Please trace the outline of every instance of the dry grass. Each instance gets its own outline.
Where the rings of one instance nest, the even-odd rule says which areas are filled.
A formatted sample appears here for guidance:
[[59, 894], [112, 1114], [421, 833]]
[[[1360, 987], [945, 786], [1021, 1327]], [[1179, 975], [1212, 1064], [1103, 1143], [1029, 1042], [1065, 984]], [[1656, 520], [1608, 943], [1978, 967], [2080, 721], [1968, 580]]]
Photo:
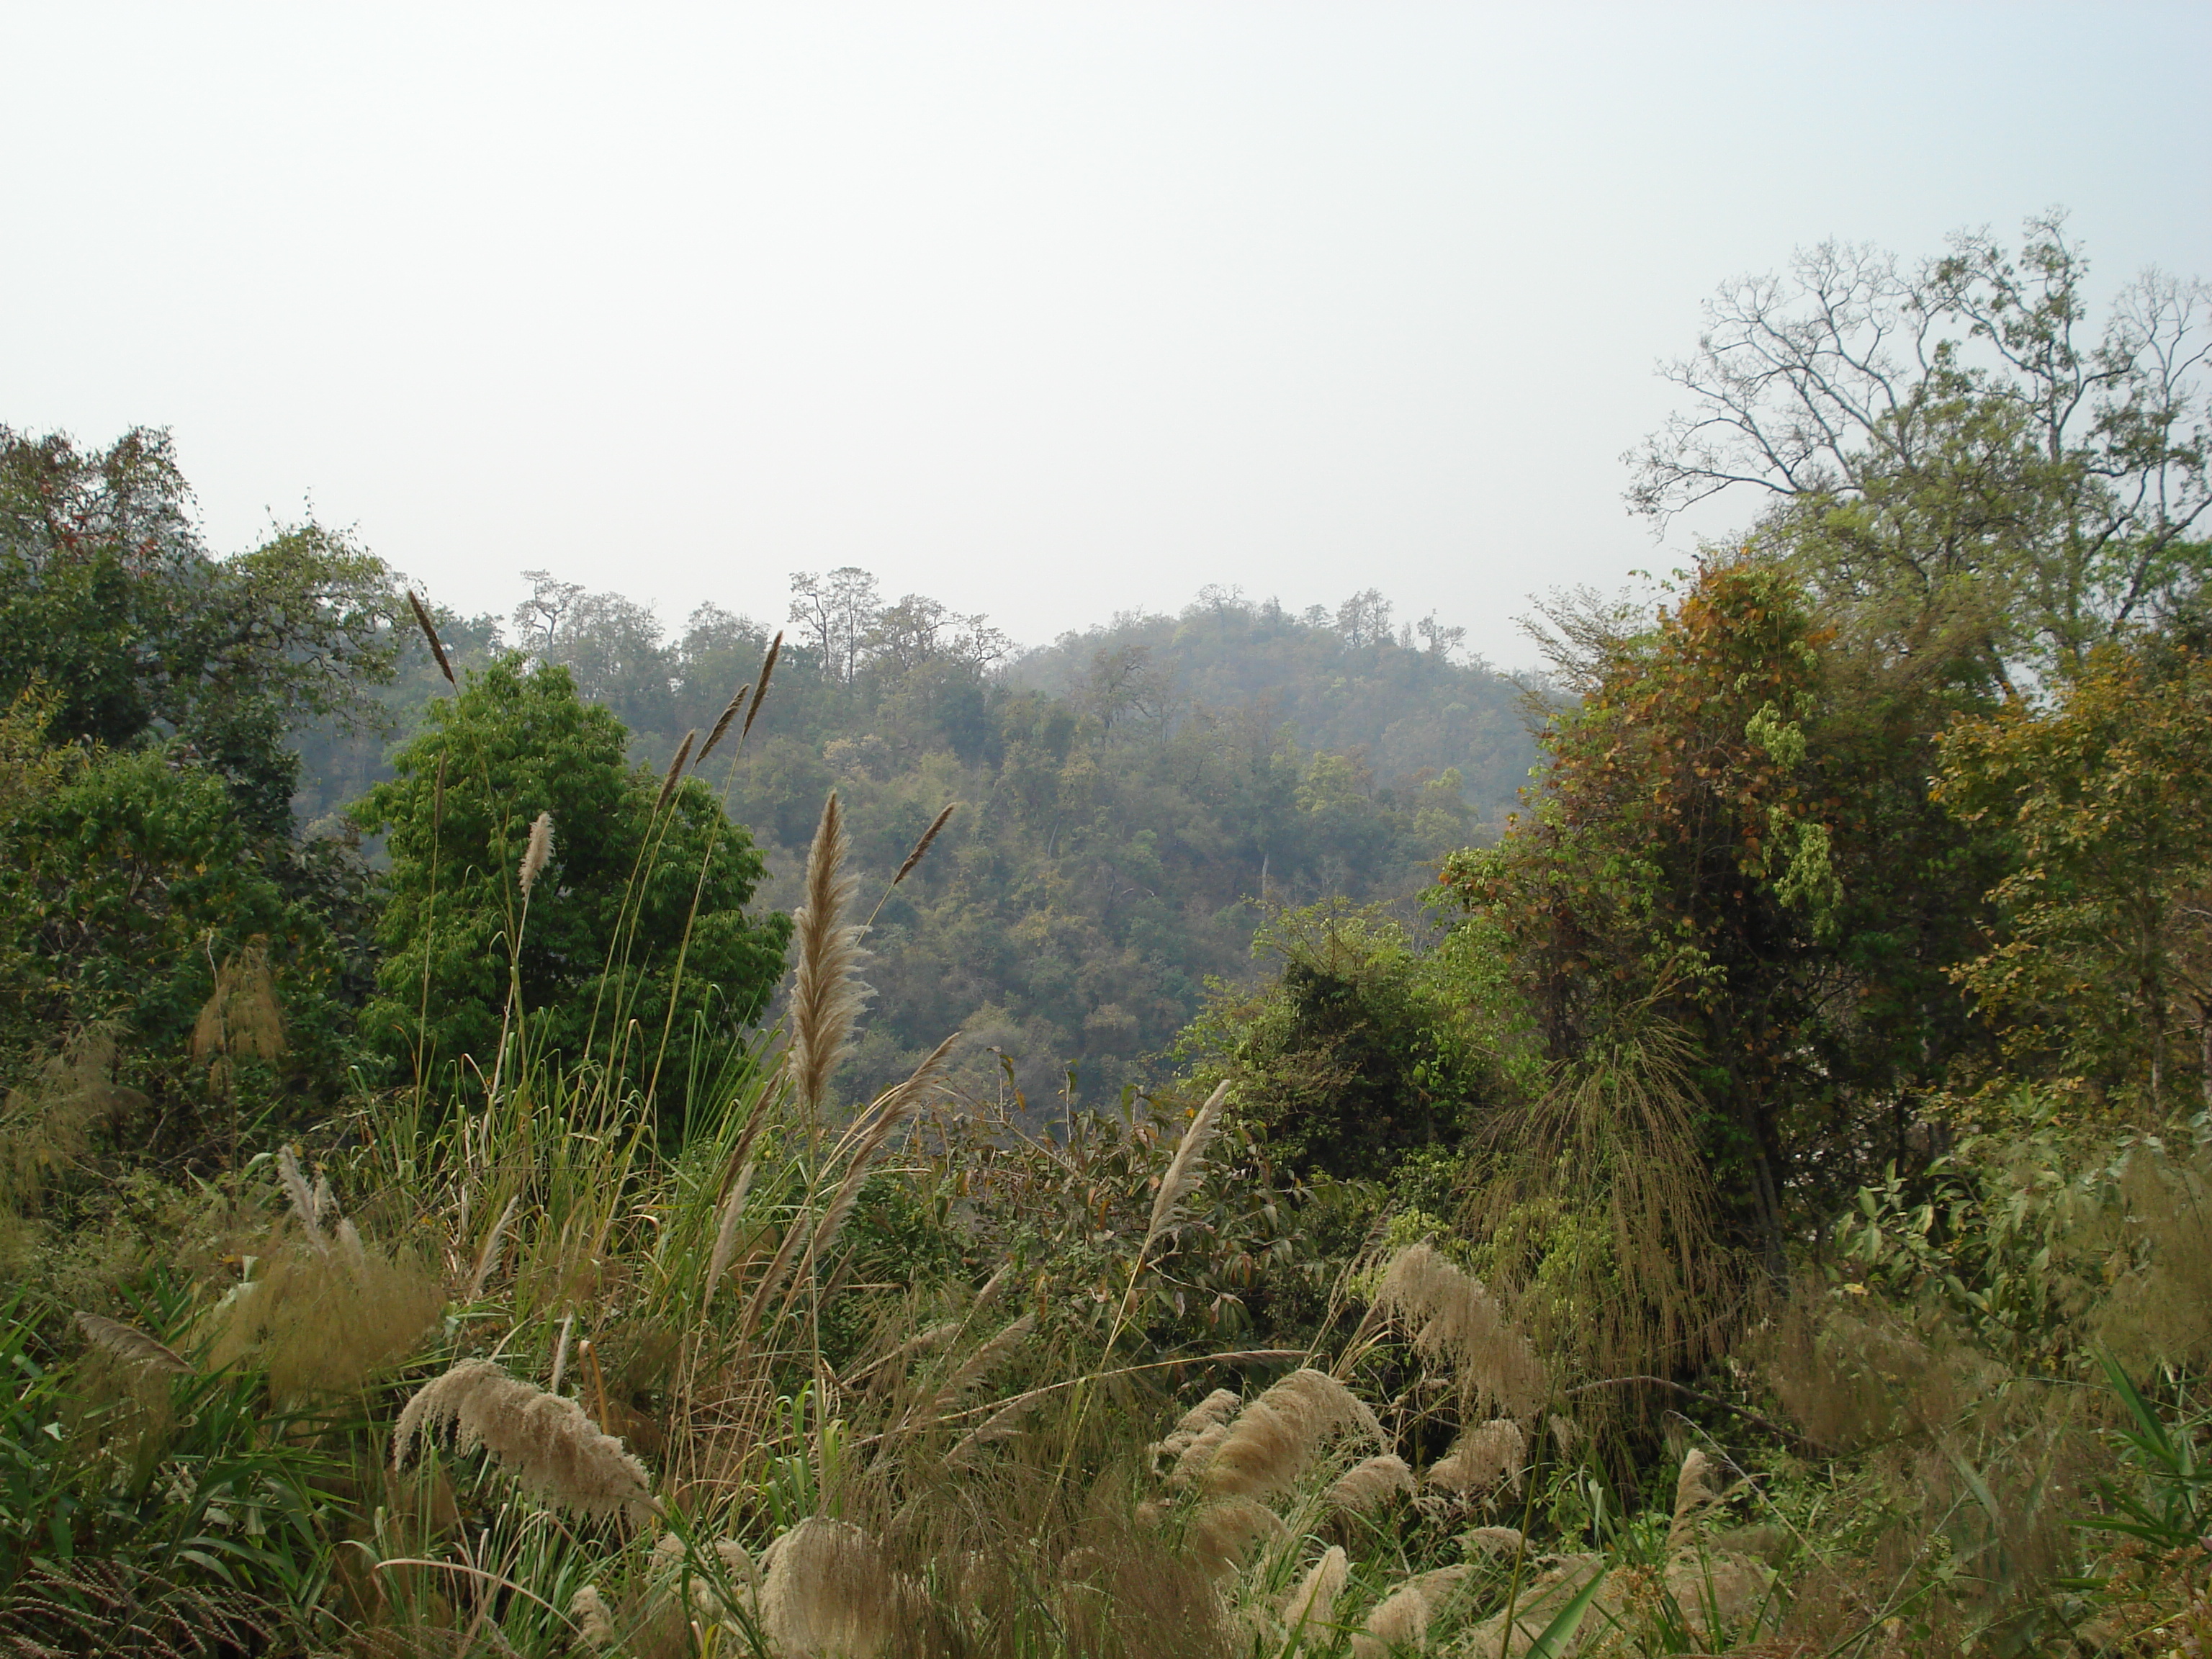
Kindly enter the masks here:
[[1492, 1419], [1465, 1431], [1448, 1453], [1423, 1474], [1423, 1483], [1462, 1495], [1486, 1494], [1504, 1486], [1518, 1491], [1526, 1460], [1527, 1441], [1517, 1424], [1510, 1419]]
[[817, 1516], [805, 1520], [774, 1541], [764, 1554], [758, 1602], [760, 1625], [772, 1649], [780, 1655], [839, 1655], [841, 1659], [874, 1659], [890, 1646], [901, 1621], [901, 1595], [875, 1542], [856, 1525]]
[[1678, 1032], [1647, 1012], [1638, 1023], [1559, 1073], [1551, 1089], [1528, 1110], [1499, 1120], [1486, 1152], [1491, 1173], [1469, 1192], [1463, 1220], [1496, 1265], [1494, 1278], [1512, 1297], [1516, 1320], [1553, 1363], [1594, 1378], [1695, 1369], [1724, 1352], [1748, 1309], [1745, 1261], [1720, 1235], [1717, 1197], [1692, 1127], [1699, 1103], [1690, 1073], [1695, 1050]]
[[465, 1455], [480, 1447], [490, 1452], [523, 1488], [559, 1507], [587, 1516], [624, 1515], [641, 1522], [652, 1510], [648, 1482], [642, 1465], [624, 1450], [620, 1441], [601, 1431], [573, 1400], [549, 1394], [509, 1376], [490, 1360], [471, 1359], [460, 1362], [415, 1392], [393, 1431], [393, 1469], [404, 1469], [411, 1454], [450, 1426], [457, 1451]]
[[518, 875], [520, 895], [526, 901], [530, 896], [536, 882], [545, 868], [552, 854], [554, 843], [554, 822], [550, 811], [542, 811], [532, 822], [524, 856], [519, 866]]
[[166, 1346], [136, 1328], [80, 1310], [72, 1317], [89, 1344], [129, 1364], [173, 1375], [188, 1374], [193, 1370], [189, 1362]]
[[857, 977], [863, 956], [858, 943], [863, 929], [845, 921], [854, 882], [844, 868], [849, 848], [838, 798], [833, 791], [827, 799], [810, 852], [805, 880], [805, 902], [794, 914], [797, 959], [791, 997], [789, 1070], [794, 1086], [811, 1118], [818, 1121], [826, 1103], [830, 1076], [849, 1049], [853, 1029], [870, 991]]
[[1547, 1392], [1546, 1370], [1530, 1340], [1488, 1289], [1424, 1241], [1401, 1250], [1388, 1265], [1374, 1297], [1376, 1309], [1405, 1324], [1419, 1354], [1449, 1366], [1470, 1409], [1492, 1401], [1516, 1416], [1532, 1416], [1542, 1407]]
[[1349, 1580], [1350, 1561], [1343, 1547], [1333, 1545], [1317, 1559], [1283, 1600], [1280, 1609], [1286, 1649], [1301, 1644], [1310, 1628], [1314, 1632], [1316, 1646], [1328, 1642], [1327, 1630], [1334, 1618], [1336, 1605]]
[[1449, 1566], [1419, 1573], [1396, 1585], [1382, 1597], [1352, 1638], [1350, 1649], [1354, 1659], [1382, 1659], [1395, 1649], [1424, 1649], [1431, 1627], [1451, 1602], [1473, 1571], [1468, 1566]]
[[26, 1082], [9, 1090], [0, 1109], [0, 1210], [34, 1211], [46, 1187], [60, 1174], [76, 1166], [89, 1151], [94, 1131], [147, 1104], [147, 1097], [111, 1081], [118, 1054], [113, 1032], [104, 1026], [82, 1030], [30, 1066]]
[[1334, 1515], [1368, 1516], [1397, 1497], [1410, 1495], [1416, 1486], [1410, 1468], [1395, 1453], [1386, 1453], [1366, 1458], [1343, 1474], [1328, 1490], [1324, 1501]]
[[1291, 1491], [1324, 1449], [1340, 1437], [1356, 1433], [1378, 1444], [1384, 1438], [1371, 1410], [1339, 1381], [1321, 1371], [1304, 1367], [1275, 1383], [1239, 1413], [1197, 1474], [1204, 1491], [1212, 1498], [1260, 1498]]

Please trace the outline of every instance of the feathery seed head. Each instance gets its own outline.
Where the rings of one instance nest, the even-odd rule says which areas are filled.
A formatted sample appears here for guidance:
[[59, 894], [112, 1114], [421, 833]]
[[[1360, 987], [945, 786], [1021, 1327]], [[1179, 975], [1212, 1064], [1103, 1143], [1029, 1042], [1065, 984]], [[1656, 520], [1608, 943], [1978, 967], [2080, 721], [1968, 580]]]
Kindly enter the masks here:
[[272, 1060], [285, 1051], [283, 1017], [268, 963], [266, 939], [258, 939], [229, 957], [217, 972], [214, 988], [196, 1020], [189, 1049], [196, 1062], [245, 1056]]
[[247, 1359], [266, 1370], [270, 1397], [280, 1402], [349, 1391], [375, 1371], [410, 1352], [436, 1317], [444, 1300], [438, 1288], [410, 1258], [368, 1249], [349, 1223], [341, 1224], [338, 1249], [284, 1249], [262, 1261], [245, 1294], [228, 1298], [209, 1314], [205, 1328], [214, 1338], [209, 1362], [217, 1368]]
[[1304, 1626], [1328, 1626], [1334, 1619], [1335, 1604], [1348, 1581], [1349, 1567], [1347, 1554], [1340, 1546], [1331, 1546], [1284, 1598], [1279, 1609], [1288, 1637], [1294, 1642]]
[[304, 1176], [295, 1148], [287, 1144], [279, 1147], [276, 1158], [278, 1176], [294, 1212], [301, 1225], [311, 1245], [319, 1254], [326, 1254], [330, 1247], [319, 1224], [319, 1206]]
[[1230, 1085], [1224, 1079], [1200, 1107], [1179, 1141], [1176, 1152], [1162, 1179], [1148, 1222], [1147, 1242], [1158, 1236], [1203, 1176], [1203, 1156], [1213, 1135]]
[[74, 1320], [91, 1345], [118, 1358], [164, 1374], [187, 1374], [192, 1370], [190, 1364], [167, 1346], [137, 1328], [81, 1310], [74, 1314]]
[[1335, 1378], [1304, 1367], [1279, 1380], [1241, 1412], [1205, 1466], [1200, 1479], [1206, 1492], [1215, 1497], [1262, 1497], [1293, 1487], [1327, 1443], [1355, 1430], [1379, 1443], [1383, 1437], [1372, 1413]]
[[1463, 1565], [1431, 1570], [1403, 1581], [1377, 1604], [1352, 1641], [1352, 1659], [1384, 1659], [1385, 1655], [1402, 1648], [1423, 1649], [1431, 1624], [1472, 1570]]
[[1183, 1475], [1182, 1460], [1203, 1434], [1218, 1426], [1224, 1431], [1212, 1443], [1215, 1447], [1225, 1435], [1225, 1425], [1242, 1403], [1240, 1395], [1230, 1390], [1217, 1389], [1187, 1413], [1168, 1435], [1146, 1449], [1154, 1460], [1170, 1458], [1176, 1460], [1176, 1474]]
[[934, 818], [898, 868], [890, 884], [896, 886], [917, 866], [954, 813], [957, 803], [948, 803]]
[[579, 1640], [586, 1646], [598, 1650], [614, 1646], [618, 1638], [608, 1604], [596, 1585], [587, 1584], [576, 1590], [569, 1601], [568, 1613], [577, 1628]]
[[1393, 1453], [1370, 1456], [1349, 1470], [1331, 1486], [1326, 1498], [1331, 1511], [1342, 1515], [1365, 1515], [1383, 1505], [1396, 1495], [1411, 1493], [1415, 1486], [1411, 1472], [1404, 1461]]
[[1281, 1519], [1261, 1504], [1243, 1496], [1217, 1498], [1200, 1505], [1193, 1516], [1188, 1542], [1192, 1553], [1209, 1573], [1218, 1579], [1234, 1572], [1259, 1540], [1283, 1536], [1286, 1530]]
[[1496, 1556], [1515, 1554], [1525, 1549], [1526, 1541], [1522, 1534], [1516, 1528], [1508, 1526], [1492, 1525], [1472, 1528], [1462, 1536], [1463, 1552], [1470, 1555]]
[[393, 1437], [394, 1468], [404, 1468], [411, 1450], [450, 1426], [459, 1454], [486, 1449], [524, 1489], [564, 1509], [592, 1516], [625, 1513], [637, 1520], [651, 1508], [646, 1471], [615, 1437], [603, 1433], [574, 1401], [546, 1393], [508, 1376], [489, 1359], [465, 1359], [418, 1390], [402, 1412]]
[[519, 869], [520, 895], [527, 900], [538, 878], [545, 868], [553, 848], [553, 819], [550, 811], [542, 811], [532, 823], [526, 851]]
[[665, 809], [675, 791], [698, 734], [696, 728], [687, 732], [666, 771], [654, 807], [655, 813]]
[[695, 769], [704, 763], [726, 732], [745, 701], [750, 688], [742, 685], [732, 697], [710, 731], [706, 741], [701, 745], [695, 765]]
[[1464, 1394], [1472, 1402], [1492, 1399], [1516, 1416], [1532, 1415], [1541, 1407], [1546, 1388], [1544, 1369], [1528, 1340], [1482, 1283], [1466, 1273], [1425, 1240], [1400, 1252], [1390, 1262], [1375, 1296], [1376, 1306], [1401, 1321], [1410, 1331], [1417, 1352], [1454, 1367]]
[[841, 1521], [816, 1517], [805, 1520], [775, 1540], [765, 1553], [758, 1604], [760, 1624], [774, 1653], [792, 1656], [837, 1656], [837, 1659], [875, 1659], [892, 1640], [897, 1620], [897, 1591], [873, 1541], [859, 1528]]
[[792, 995], [793, 1036], [790, 1059], [798, 1093], [811, 1112], [818, 1114], [825, 1102], [830, 1079], [850, 1046], [851, 1033], [869, 990], [856, 977], [862, 956], [858, 941], [863, 930], [843, 921], [854, 881], [843, 870], [848, 848], [841, 804], [834, 790], [828, 797], [809, 855], [803, 904], [795, 915], [799, 949]]
[[773, 641], [765, 656], [740, 728], [739, 742], [743, 743], [759, 714], [774, 670], [779, 658], [785, 635], [780, 630]]
[[409, 603], [441, 672], [451, 685], [458, 686], [453, 671], [428, 613], [420, 599], [410, 589], [406, 592]]
[[1695, 1541], [1698, 1518], [1703, 1510], [1721, 1501], [1723, 1495], [1716, 1483], [1714, 1463], [1701, 1449], [1692, 1448], [1686, 1454], [1678, 1473], [1668, 1546], [1670, 1552], [1687, 1547]]
[[1463, 1494], [1488, 1491], [1505, 1482], [1517, 1492], [1526, 1457], [1526, 1437], [1511, 1419], [1493, 1419], [1462, 1432], [1446, 1455], [1433, 1464], [1424, 1477], [1425, 1483]]

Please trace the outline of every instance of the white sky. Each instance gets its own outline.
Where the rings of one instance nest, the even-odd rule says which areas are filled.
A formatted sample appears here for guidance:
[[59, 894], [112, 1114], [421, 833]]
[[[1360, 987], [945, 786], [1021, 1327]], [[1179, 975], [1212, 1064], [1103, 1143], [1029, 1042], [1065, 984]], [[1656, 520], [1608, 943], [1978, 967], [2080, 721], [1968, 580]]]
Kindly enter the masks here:
[[1832, 235], [1932, 252], [1945, 233], [2067, 204], [2105, 282], [2145, 266], [2212, 276], [2212, 5], [1421, 6], [1390, 3], [654, 6], [16, 4], [0, 0], [0, 422], [104, 442], [132, 423], [172, 426], [218, 551], [312, 503], [456, 609], [508, 611], [528, 566], [653, 602], [672, 623], [702, 598], [780, 620], [790, 570], [856, 563], [1039, 642], [1128, 606], [1176, 609], [1212, 581], [1298, 607], [1380, 586], [1407, 617], [1435, 608], [1500, 663], [1528, 658], [1511, 623], [1533, 591], [1682, 562], [1624, 512], [1621, 455], [1670, 407], [1652, 362], [1692, 346], [1699, 301], [1723, 279]]

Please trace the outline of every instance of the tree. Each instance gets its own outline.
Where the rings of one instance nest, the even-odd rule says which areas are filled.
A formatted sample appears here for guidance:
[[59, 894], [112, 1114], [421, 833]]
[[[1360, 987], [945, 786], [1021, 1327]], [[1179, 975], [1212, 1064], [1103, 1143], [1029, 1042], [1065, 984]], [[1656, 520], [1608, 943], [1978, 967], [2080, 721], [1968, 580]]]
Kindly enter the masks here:
[[[510, 983], [510, 960], [532, 1052], [550, 1065], [604, 1064], [632, 1086], [647, 1086], [658, 1068], [663, 1102], [680, 1096], [682, 1081], [762, 1012], [781, 973], [789, 919], [744, 913], [764, 869], [744, 829], [728, 821], [704, 783], [685, 777], [670, 787], [625, 763], [626, 732], [611, 711], [581, 702], [567, 670], [510, 657], [471, 677], [460, 694], [433, 706], [427, 728], [396, 757], [397, 778], [372, 790], [355, 811], [362, 829], [386, 836], [391, 862], [378, 933], [386, 954], [362, 1030], [394, 1079], [435, 1077], [466, 1055], [488, 1077], [495, 1067]], [[553, 853], [524, 910], [516, 874], [538, 812], [553, 815]], [[674, 1034], [665, 1060], [659, 1044], [664, 1027]]]
[[372, 722], [379, 714], [368, 689], [389, 679], [394, 658], [393, 585], [385, 566], [342, 535], [311, 523], [278, 529], [263, 546], [234, 559], [211, 559], [191, 526], [191, 499], [166, 431], [132, 430], [104, 451], [83, 452], [64, 436], [29, 437], [0, 427], [0, 695], [12, 697], [37, 684], [52, 690], [50, 742], [92, 741], [117, 750], [175, 737], [228, 781], [246, 826], [264, 839], [286, 838], [296, 764], [284, 741], [292, 726], [307, 718]]
[[1944, 738], [1940, 796], [1963, 820], [2011, 840], [2018, 862], [1990, 894], [2004, 922], [1996, 944], [1954, 971], [1990, 1017], [2005, 1024], [2007, 1052], [2015, 1062], [2106, 1096], [2139, 1090], [2156, 1115], [2169, 1108], [2169, 1078], [2194, 1067], [2203, 1103], [2212, 1106], [2212, 662], [2186, 647], [2164, 655], [2141, 640], [2133, 650], [2112, 642], [2094, 649], [2045, 709], [2016, 698], [1989, 717], [1960, 726]]
[[1238, 1121], [1263, 1138], [1272, 1163], [1305, 1177], [1323, 1174], [1340, 1180], [1387, 1178], [1408, 1155], [1427, 1148], [1449, 1153], [1503, 1092], [1501, 1069], [1480, 1023], [1443, 961], [1418, 955], [1402, 927], [1338, 903], [1280, 914], [1255, 940], [1254, 953], [1279, 957], [1280, 975], [1253, 993], [1232, 992], [1217, 981], [1210, 1006], [1180, 1040], [1177, 1056], [1194, 1065], [1198, 1083], [1234, 1079]]
[[1626, 458], [1636, 468], [1631, 505], [1661, 525], [1683, 508], [1740, 484], [1771, 496], [1761, 534], [1790, 556], [1819, 597], [1887, 659], [2007, 685], [2022, 664], [2039, 672], [2070, 664], [2116, 629], [2160, 616], [2203, 584], [2212, 407], [2205, 287], [2146, 274], [2124, 291], [2093, 337], [2085, 290], [2088, 264], [2055, 212], [2030, 221], [2016, 258], [1984, 234], [1954, 235], [1948, 252], [1909, 270], [1879, 250], [1829, 243], [1796, 257], [1786, 276], [1740, 278], [1709, 303], [1696, 354], [1662, 367], [1692, 404]]
[[826, 579], [811, 573], [793, 573], [790, 581], [794, 598], [788, 613], [814, 648], [823, 675], [836, 684], [849, 685], [856, 679], [870, 636], [881, 611], [879, 586], [874, 575], [858, 568], [844, 567], [830, 571]]
[[1631, 1039], [1655, 1018], [1692, 1044], [1702, 1148], [1736, 1242], [1755, 1246], [1777, 1273], [1800, 1201], [1815, 1207], [1901, 1146], [1914, 1098], [1939, 1086], [1952, 1060], [1979, 1037], [1943, 969], [1970, 954], [1982, 893], [1998, 872], [1981, 843], [1926, 799], [1932, 756], [1928, 706], [1860, 678], [1790, 574], [1769, 560], [1712, 558], [1651, 627], [1618, 632], [1587, 616], [1565, 629], [1576, 705], [1555, 710], [1543, 739], [1550, 760], [1529, 805], [1497, 848], [1462, 853], [1447, 862], [1443, 878], [1510, 961], [1553, 1062], [1568, 1064]]
[[0, 716], [0, 772], [6, 811], [0, 831], [0, 1042], [9, 1063], [73, 1031], [100, 1026], [118, 1034], [125, 1075], [156, 1097], [171, 1135], [190, 1143], [205, 1097], [188, 1085], [187, 1042], [222, 967], [252, 953], [266, 963], [283, 1018], [287, 1060], [263, 1079], [291, 1097], [328, 1105], [342, 1086], [351, 963], [326, 912], [243, 823], [224, 778], [173, 744], [112, 752], [94, 744], [48, 749], [39, 739], [50, 711], [24, 698]]

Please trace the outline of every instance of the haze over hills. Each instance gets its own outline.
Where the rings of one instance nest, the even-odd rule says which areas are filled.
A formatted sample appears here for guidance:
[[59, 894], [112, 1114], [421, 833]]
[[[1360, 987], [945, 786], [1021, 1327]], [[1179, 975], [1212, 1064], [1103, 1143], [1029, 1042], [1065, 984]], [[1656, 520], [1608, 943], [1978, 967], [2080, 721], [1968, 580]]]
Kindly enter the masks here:
[[[1436, 859], [1477, 840], [1509, 810], [1535, 757], [1511, 681], [1458, 652], [1463, 634], [1430, 617], [1401, 624], [1378, 590], [1299, 613], [1211, 587], [1176, 616], [1131, 613], [1023, 652], [988, 623], [915, 594], [889, 601], [868, 572], [797, 577], [782, 661], [748, 744], [719, 785], [769, 858], [764, 905], [791, 908], [823, 799], [835, 787], [847, 808], [865, 892], [877, 891], [944, 805], [957, 811], [926, 861], [886, 899], [872, 936], [874, 1003], [845, 1087], [862, 1097], [900, 1076], [948, 1029], [965, 1029], [971, 1070], [1010, 1056], [1025, 1091], [1055, 1091], [1071, 1065], [1086, 1096], [1133, 1081], [1199, 1008], [1206, 979], [1248, 972], [1254, 928], [1268, 908], [1340, 895], [1357, 902], [1403, 902], [1431, 884]], [[641, 765], [664, 769], [687, 731], [710, 729], [736, 688], [750, 681], [777, 627], [706, 604], [670, 630], [646, 606], [539, 574], [509, 619], [441, 617], [441, 629], [463, 668], [516, 648], [568, 668], [582, 693], [623, 719]], [[303, 736], [300, 815], [324, 818], [388, 772], [388, 757], [446, 688], [427, 654], [413, 647], [386, 701], [395, 728], [388, 737]]]

